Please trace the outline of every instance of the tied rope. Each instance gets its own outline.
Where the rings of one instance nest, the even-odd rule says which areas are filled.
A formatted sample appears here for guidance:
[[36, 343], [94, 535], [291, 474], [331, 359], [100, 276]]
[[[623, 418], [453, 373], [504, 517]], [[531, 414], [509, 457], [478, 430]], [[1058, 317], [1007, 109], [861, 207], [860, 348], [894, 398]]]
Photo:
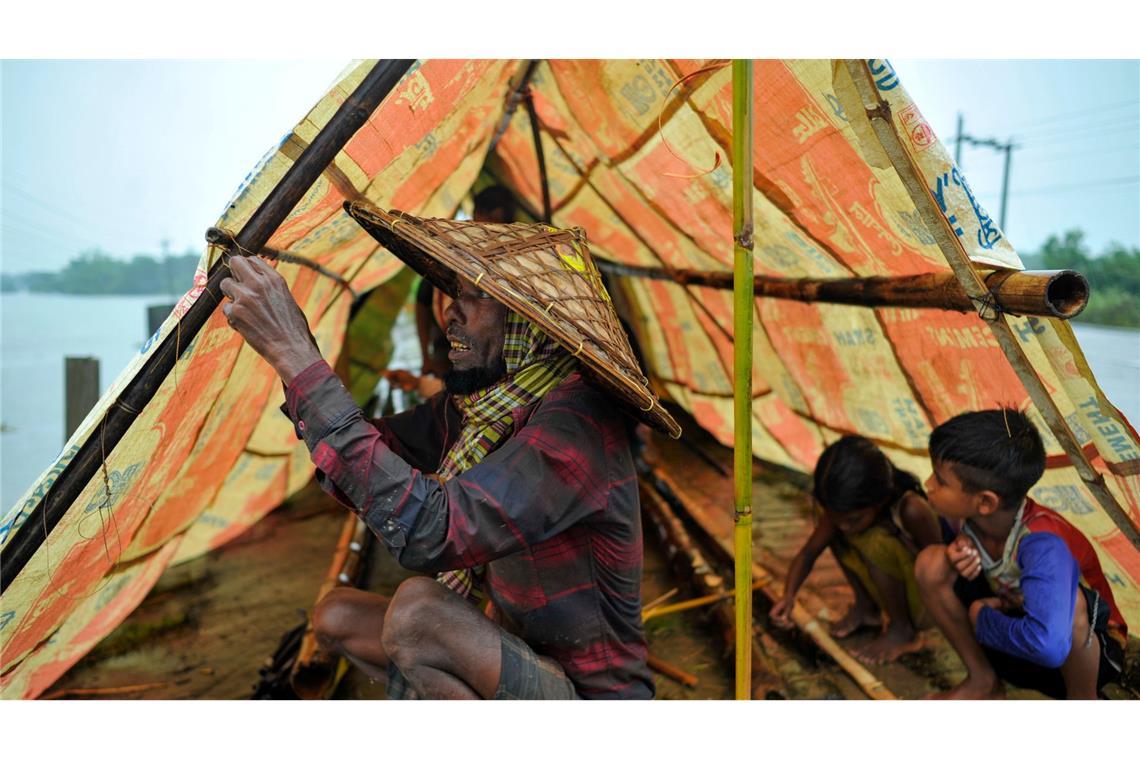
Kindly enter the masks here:
[[232, 232], [223, 228], [210, 227], [207, 233], [207, 239], [216, 244], [220, 244], [211, 238], [219, 238], [223, 241], [222, 248], [223, 265], [229, 268], [229, 259], [235, 250], [241, 255], [249, 257], [258, 256], [269, 259], [294, 264], [308, 268], [323, 276], [330, 278], [346, 290], [356, 299], [358, 295], [345, 278], [336, 272], [300, 255], [268, 247], [262, 247], [260, 251], [253, 251], [241, 246]]

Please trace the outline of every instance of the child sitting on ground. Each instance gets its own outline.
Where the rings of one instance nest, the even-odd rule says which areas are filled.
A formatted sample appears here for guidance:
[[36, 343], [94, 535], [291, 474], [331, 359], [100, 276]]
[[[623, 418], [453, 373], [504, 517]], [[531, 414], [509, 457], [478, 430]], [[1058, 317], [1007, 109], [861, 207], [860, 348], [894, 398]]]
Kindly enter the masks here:
[[[922, 646], [915, 629], [923, 615], [914, 575], [914, 560], [919, 549], [941, 541], [941, 530], [915, 475], [895, 468], [871, 440], [858, 436], [845, 436], [825, 449], [815, 467], [813, 497], [823, 511], [811, 535], [790, 565], [784, 596], [770, 611], [774, 624], [788, 626], [798, 590], [825, 548], [831, 548], [854, 592], [854, 603], [846, 615], [831, 628], [835, 638], [847, 637], [866, 625], [880, 629], [880, 636], [853, 651], [856, 657], [866, 662], [887, 662]], [[887, 613], [888, 625], [882, 625], [882, 612]]]
[[966, 665], [968, 678], [943, 696], [949, 698], [998, 698], [1004, 694], [1001, 679], [1057, 697], [1095, 699], [1100, 686], [1120, 675], [1126, 627], [1090, 542], [1061, 516], [1025, 497], [1045, 469], [1045, 453], [1040, 436], [1024, 413], [1005, 409], [961, 414], [934, 429], [929, 447], [934, 473], [926, 485], [930, 504], [960, 532], [948, 546], [930, 546], [917, 557], [916, 576], [927, 610]]

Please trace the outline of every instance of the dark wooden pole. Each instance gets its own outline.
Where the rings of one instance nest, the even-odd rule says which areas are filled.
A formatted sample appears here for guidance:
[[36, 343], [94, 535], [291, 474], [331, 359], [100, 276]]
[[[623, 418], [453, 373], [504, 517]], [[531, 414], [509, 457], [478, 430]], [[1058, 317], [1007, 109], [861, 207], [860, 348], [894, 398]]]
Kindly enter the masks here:
[[[104, 450], [109, 454], [156, 392], [177, 361], [179, 353], [189, 345], [222, 299], [220, 283], [229, 276], [229, 267], [220, 260], [211, 268], [206, 290], [182, 318], [180, 330], [169, 334], [108, 410], [97, 431], [90, 436], [27, 519], [0, 552], [0, 593], [7, 589], [98, 470], [103, 460]], [[337, 154], [365, 122], [414, 63], [410, 60], [387, 60], [377, 63], [265, 199], [236, 237], [237, 246], [249, 251], [260, 250]]]
[[543, 222], [550, 224], [552, 217], [552, 208], [548, 176], [541, 136], [541, 127], [533, 100], [533, 94], [528, 84], [525, 94], [525, 104], [531, 126], [536, 153], [543, 204]]
[[[953, 272], [900, 277], [879, 277], [836, 279], [780, 278], [758, 275], [753, 279], [756, 298], [771, 298], [872, 307], [929, 308], [965, 312], [976, 311], [979, 307], [969, 299]], [[996, 307], [1013, 314], [1069, 319], [1079, 314], [1088, 302], [1089, 286], [1085, 277], [1074, 270], [1035, 271], [979, 270], [979, 275], [987, 285]], [[733, 273], [631, 266], [596, 260], [601, 271], [619, 275], [671, 281], [684, 286], [699, 286], [729, 290], [733, 288]]]
[[100, 363], [97, 357], [65, 357], [65, 418], [64, 443], [68, 440], [98, 401], [100, 394]]

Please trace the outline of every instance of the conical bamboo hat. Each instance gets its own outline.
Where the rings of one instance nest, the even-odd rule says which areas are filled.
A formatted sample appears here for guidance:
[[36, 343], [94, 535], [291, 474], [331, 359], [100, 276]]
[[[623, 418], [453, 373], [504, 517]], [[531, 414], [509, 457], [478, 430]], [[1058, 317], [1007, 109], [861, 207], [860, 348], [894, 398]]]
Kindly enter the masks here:
[[364, 201], [346, 202], [345, 210], [392, 253], [453, 298], [458, 293], [458, 277], [463, 277], [509, 308], [533, 322], [578, 358], [589, 375], [640, 419], [675, 438], [680, 437], [680, 427], [649, 388], [588, 249], [583, 229], [559, 229], [543, 224], [499, 224], [468, 221], [418, 218], [398, 211], [386, 212]]

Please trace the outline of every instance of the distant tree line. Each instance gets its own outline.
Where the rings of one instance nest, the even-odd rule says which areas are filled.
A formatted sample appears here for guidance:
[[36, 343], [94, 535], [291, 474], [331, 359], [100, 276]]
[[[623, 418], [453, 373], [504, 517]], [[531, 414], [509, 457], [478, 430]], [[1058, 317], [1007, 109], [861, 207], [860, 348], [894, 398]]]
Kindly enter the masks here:
[[[1, 275], [0, 290], [7, 292], [18, 290], [92, 295], [169, 293], [181, 294], [190, 288], [199, 257], [199, 253], [191, 252], [164, 258], [139, 253], [128, 261], [115, 258], [97, 249], [82, 253], [59, 272], [34, 272], [18, 275]], [[1050, 237], [1038, 252], [1021, 255], [1025, 266], [1030, 269], [1073, 269], [1084, 274], [1090, 282], [1091, 292], [1089, 304], [1076, 321], [1113, 326], [1140, 328], [1140, 248], [1111, 243], [1100, 256], [1093, 256], [1084, 240], [1084, 233], [1077, 228]]]
[[88, 295], [123, 295], [167, 293], [174, 294], [184, 293], [192, 287], [194, 274], [200, 257], [198, 253], [192, 252], [166, 257], [139, 254], [128, 260], [115, 258], [100, 250], [96, 249], [81, 253], [58, 272], [32, 272], [15, 275], [3, 274], [0, 289], [6, 292], [21, 290]]
[[1085, 275], [1090, 285], [1089, 303], [1075, 321], [1112, 326], [1140, 328], [1140, 248], [1110, 243], [1100, 256], [1092, 256], [1084, 240], [1084, 233], [1078, 229], [1072, 229], [1059, 236], [1051, 236], [1036, 254], [1022, 255], [1023, 262], [1028, 269], [1073, 269]]

